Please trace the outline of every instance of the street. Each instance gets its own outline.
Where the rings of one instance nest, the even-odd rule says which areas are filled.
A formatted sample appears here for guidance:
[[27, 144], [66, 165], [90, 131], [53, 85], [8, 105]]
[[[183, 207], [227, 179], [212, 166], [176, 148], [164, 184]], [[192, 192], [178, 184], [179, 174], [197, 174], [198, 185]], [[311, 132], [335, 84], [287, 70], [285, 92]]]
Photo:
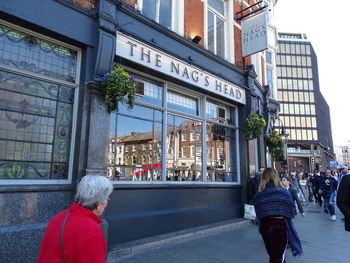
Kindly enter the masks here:
[[[264, 263], [268, 262], [268, 256], [265, 250], [263, 242], [258, 232], [258, 226], [252, 225], [237, 230], [220, 233], [190, 241], [161, 248], [151, 251], [111, 262], [112, 263], [172, 263], [179, 262], [184, 263], [191, 262], [226, 263], [230, 262], [241, 263]], [[350, 233], [345, 232], [340, 212], [337, 209], [337, 221], [335, 222], [328, 220], [329, 215], [323, 213], [323, 209], [315, 204], [310, 204], [305, 207], [306, 213], [305, 219], [298, 215], [294, 221], [295, 225], [303, 244], [304, 254], [300, 257], [293, 257], [289, 249], [287, 252], [287, 262], [310, 263], [310, 262], [325, 263], [348, 263], [350, 256]]]

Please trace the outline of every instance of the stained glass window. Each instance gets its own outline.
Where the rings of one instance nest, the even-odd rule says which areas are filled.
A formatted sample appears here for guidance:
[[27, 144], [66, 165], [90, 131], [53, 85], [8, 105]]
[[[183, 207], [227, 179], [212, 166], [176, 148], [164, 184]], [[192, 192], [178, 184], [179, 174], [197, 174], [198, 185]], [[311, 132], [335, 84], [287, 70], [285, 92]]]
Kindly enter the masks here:
[[58, 85], [53, 83], [19, 75], [3, 71], [0, 71], [0, 179], [68, 179], [68, 165], [70, 153], [70, 145], [72, 130], [72, 118], [74, 94], [74, 89]]
[[50, 77], [74, 83], [76, 82], [77, 69], [78, 53], [77, 51], [60, 45], [36, 36], [31, 35], [23, 31], [18, 30], [2, 24], [0, 24], [0, 64], [20, 69]]

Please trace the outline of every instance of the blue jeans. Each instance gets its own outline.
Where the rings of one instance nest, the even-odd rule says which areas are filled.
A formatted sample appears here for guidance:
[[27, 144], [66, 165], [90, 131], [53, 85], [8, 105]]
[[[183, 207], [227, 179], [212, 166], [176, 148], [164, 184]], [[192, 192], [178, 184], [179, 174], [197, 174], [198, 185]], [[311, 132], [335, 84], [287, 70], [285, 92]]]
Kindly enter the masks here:
[[324, 201], [326, 205], [326, 206], [329, 210], [331, 216], [335, 215], [335, 209], [334, 202], [335, 196], [335, 192], [331, 192], [329, 197], [328, 198], [324, 197]]

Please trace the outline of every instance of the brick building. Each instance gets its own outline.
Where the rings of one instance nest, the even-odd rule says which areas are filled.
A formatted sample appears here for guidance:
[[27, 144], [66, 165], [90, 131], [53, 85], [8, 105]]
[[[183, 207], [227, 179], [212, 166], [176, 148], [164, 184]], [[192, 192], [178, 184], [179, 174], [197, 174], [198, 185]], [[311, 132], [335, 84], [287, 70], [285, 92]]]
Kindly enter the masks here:
[[[115, 190], [104, 216], [108, 229], [107, 238], [109, 248], [128, 241], [229, 219], [242, 217], [246, 182], [260, 166], [270, 165], [271, 161], [265, 149], [264, 136], [247, 142], [242, 131], [248, 114], [258, 113], [269, 122], [265, 132], [271, 130], [278, 109], [275, 71], [276, 31], [273, 25], [274, 6], [278, 0], [263, 1], [221, 0], [136, 0], [132, 1], [100, 0], [43, 0], [29, 1], [13, 0], [0, 2], [0, 166], [0, 222], [1, 262], [34, 262], [45, 226], [52, 216], [69, 206], [73, 199], [77, 182], [83, 175], [101, 173], [113, 180]], [[103, 99], [101, 77], [116, 65], [130, 72], [144, 89], [138, 92], [132, 111], [121, 103], [118, 110], [109, 113]], [[242, 58], [241, 22], [257, 14], [267, 19], [269, 25], [261, 30], [268, 35], [269, 43], [266, 50]]]

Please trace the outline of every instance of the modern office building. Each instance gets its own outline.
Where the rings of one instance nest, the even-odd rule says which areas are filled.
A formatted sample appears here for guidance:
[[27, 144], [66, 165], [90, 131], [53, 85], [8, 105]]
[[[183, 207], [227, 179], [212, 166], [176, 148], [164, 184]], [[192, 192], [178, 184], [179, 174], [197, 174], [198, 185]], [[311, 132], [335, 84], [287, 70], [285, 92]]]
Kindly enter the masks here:
[[297, 33], [278, 33], [277, 69], [278, 100], [280, 103], [280, 112], [279, 119], [281, 120], [276, 122], [276, 128], [281, 129], [283, 125], [289, 135], [287, 138], [287, 143], [288, 171], [316, 171], [325, 170], [329, 165], [330, 161], [334, 159], [332, 133], [329, 107], [320, 90], [318, 74], [317, 57], [311, 43], [307, 38], [305, 34]]
[[[53, 216], [70, 205], [73, 200], [77, 183], [85, 174], [100, 174], [108, 176], [113, 182], [114, 190], [104, 216], [108, 229], [107, 238], [109, 247], [130, 241], [183, 229], [241, 217], [246, 194], [245, 186], [249, 176], [267, 163], [264, 135], [248, 142], [242, 132], [247, 116], [258, 113], [268, 121], [267, 132], [271, 128], [277, 113], [275, 66], [274, 55], [276, 51], [276, 31], [271, 22], [276, 0], [265, 1], [217, 0], [159, 0], [155, 1], [137, 0], [15, 0], [0, 2], [0, 262], [34, 262], [46, 224]], [[103, 98], [101, 78], [116, 65], [122, 67], [136, 78], [139, 88], [132, 111], [120, 102], [118, 110], [109, 112]], [[241, 21], [249, 19], [251, 10], [261, 10], [254, 14], [267, 22], [260, 28], [261, 37], [270, 32], [268, 50], [242, 56]], [[246, 39], [255, 40], [256, 35]]]

